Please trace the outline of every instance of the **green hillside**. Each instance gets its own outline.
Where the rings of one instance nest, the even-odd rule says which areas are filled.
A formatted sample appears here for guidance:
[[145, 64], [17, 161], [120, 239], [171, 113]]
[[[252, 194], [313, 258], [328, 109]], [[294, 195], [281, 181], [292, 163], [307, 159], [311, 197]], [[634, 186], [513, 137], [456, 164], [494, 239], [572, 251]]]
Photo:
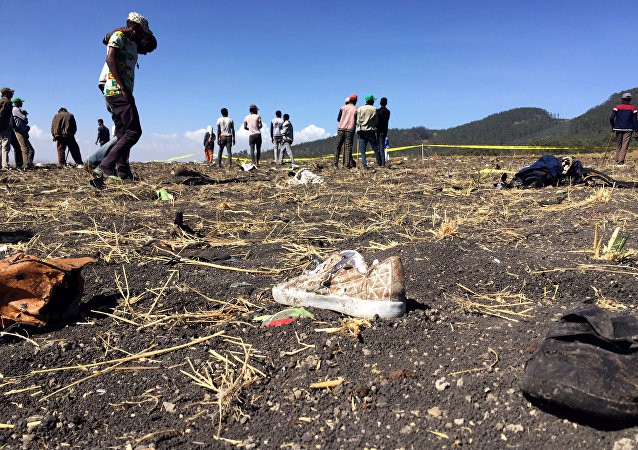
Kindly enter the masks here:
[[491, 115], [483, 119], [449, 129], [433, 132], [432, 143], [460, 144], [523, 145], [528, 143], [531, 137], [560, 125], [566, 120], [555, 118], [548, 112], [540, 108], [525, 107], [513, 109]]
[[534, 139], [530, 143], [534, 145], [571, 145], [594, 146], [605, 146], [609, 141], [611, 130], [609, 119], [612, 109], [621, 102], [620, 98], [622, 93], [629, 92], [638, 94], [638, 88], [634, 88], [617, 92], [611, 95], [605, 102], [590, 109], [583, 114], [568, 121], [568, 127], [554, 130], [554, 132]]
[[[583, 114], [573, 119], [559, 119], [544, 109], [533, 107], [521, 107], [493, 114], [480, 120], [444, 130], [433, 130], [422, 127], [403, 129], [390, 129], [388, 134], [392, 147], [415, 145], [422, 143], [460, 145], [458, 144], [515, 145], [578, 146], [602, 147], [608, 143], [611, 134], [609, 119], [613, 107], [620, 103], [620, 97], [623, 92], [630, 92], [638, 94], [638, 87], [614, 93], [605, 102], [590, 109]], [[336, 135], [330, 138], [294, 145], [295, 156], [321, 156], [333, 153], [336, 146]]]

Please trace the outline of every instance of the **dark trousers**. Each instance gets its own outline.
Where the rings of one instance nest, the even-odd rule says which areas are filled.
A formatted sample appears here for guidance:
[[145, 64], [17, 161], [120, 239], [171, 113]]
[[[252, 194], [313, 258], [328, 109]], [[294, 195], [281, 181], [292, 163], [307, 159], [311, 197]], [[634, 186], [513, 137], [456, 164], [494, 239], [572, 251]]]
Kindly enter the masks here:
[[66, 158], [65, 153], [67, 146], [69, 150], [72, 157], [76, 164], [82, 164], [82, 159], [79, 147], [74, 137], [75, 136], [57, 136], [55, 139], [57, 144], [58, 162], [59, 166], [66, 166]]
[[333, 165], [338, 166], [341, 150], [345, 143], [344, 156], [344, 166], [348, 168], [352, 166], [353, 159], [352, 158], [352, 151], [354, 136], [354, 130], [338, 130], [337, 137], [337, 147], [334, 156], [334, 160]]
[[[260, 157], [261, 153], [262, 138], [261, 134], [251, 134], [249, 137], [249, 144], [251, 156], [252, 163], [256, 165], [259, 164]], [[254, 152], [256, 148], [256, 153]]]
[[105, 96], [112, 113], [112, 118], [115, 125], [115, 135], [118, 139], [116, 143], [104, 158], [99, 167], [107, 174], [111, 174], [115, 171], [124, 173], [130, 171], [128, 162], [131, 149], [139, 140], [142, 134], [141, 126], [138, 112], [133, 98], [129, 101], [125, 100], [123, 95]]
[[221, 168], [221, 160], [224, 148], [226, 148], [228, 153], [228, 167], [232, 167], [232, 155], [231, 151], [233, 140], [232, 136], [223, 136], [219, 138], [219, 146], [217, 160], [217, 165]]

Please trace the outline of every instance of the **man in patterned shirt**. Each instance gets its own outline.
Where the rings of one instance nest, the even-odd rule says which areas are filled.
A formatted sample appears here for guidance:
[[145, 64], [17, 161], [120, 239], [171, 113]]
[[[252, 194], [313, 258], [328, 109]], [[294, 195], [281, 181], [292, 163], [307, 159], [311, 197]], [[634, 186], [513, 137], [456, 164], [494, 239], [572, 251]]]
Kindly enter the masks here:
[[132, 174], [128, 161], [131, 148], [137, 143], [141, 136], [142, 132], [138, 113], [133, 95], [134, 77], [138, 53], [138, 47], [145, 35], [152, 35], [147, 19], [135, 12], [130, 12], [127, 19], [127, 26], [116, 30], [112, 33], [108, 41], [106, 63], [108, 70], [104, 87], [104, 95], [112, 113], [112, 117], [115, 124], [115, 135], [118, 139], [116, 143], [99, 165], [93, 172], [99, 177], [106, 177], [126, 179], [132, 179]]

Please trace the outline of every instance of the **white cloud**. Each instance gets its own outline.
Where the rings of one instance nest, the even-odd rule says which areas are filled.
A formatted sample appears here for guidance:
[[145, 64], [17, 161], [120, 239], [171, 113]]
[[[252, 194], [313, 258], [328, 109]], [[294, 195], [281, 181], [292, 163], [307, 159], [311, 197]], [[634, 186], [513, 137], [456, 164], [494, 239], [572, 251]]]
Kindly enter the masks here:
[[300, 130], [294, 133], [294, 140], [295, 144], [317, 140], [327, 138], [332, 135], [324, 129], [313, 124], [311, 124]]
[[206, 132], [206, 128], [200, 128], [200, 129], [192, 131], [188, 131], [184, 132], [184, 137], [192, 141], [198, 142], [199, 143], [203, 142], [204, 136]]
[[178, 138], [178, 134], [176, 133], [167, 134], [159, 133], [152, 133], [152, 136], [156, 138], [163, 139], [167, 139], [174, 140]]
[[32, 125], [29, 132], [29, 136], [30, 138], [41, 139], [44, 137], [44, 130], [39, 127], [36, 125]]

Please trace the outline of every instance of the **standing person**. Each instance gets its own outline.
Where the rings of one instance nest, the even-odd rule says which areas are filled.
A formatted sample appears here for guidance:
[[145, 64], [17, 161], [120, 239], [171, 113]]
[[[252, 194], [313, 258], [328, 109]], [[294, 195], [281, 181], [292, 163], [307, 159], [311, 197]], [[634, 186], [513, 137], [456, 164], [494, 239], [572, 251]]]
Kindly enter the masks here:
[[12, 104], [11, 99], [14, 93], [12, 89], [8, 87], [1, 87], [0, 92], [1, 96], [0, 101], [0, 141], [1, 163], [1, 169], [9, 169], [9, 151], [12, 133]]
[[384, 166], [387, 158], [387, 153], [385, 150], [385, 144], [388, 132], [389, 121], [390, 117], [390, 110], [386, 108], [387, 102], [387, 98], [384, 97], [380, 99], [380, 108], [377, 109], [377, 137], [378, 145], [382, 158], [381, 157]]
[[287, 152], [291, 161], [291, 165], [295, 165], [291, 147], [294, 139], [294, 132], [293, 127], [288, 114], [284, 114], [281, 129], [282, 139], [283, 143], [279, 157], [278, 165], [283, 163], [284, 152]]
[[[104, 144], [100, 146], [100, 148], [88, 157], [87, 162], [89, 168], [92, 169], [96, 168], [102, 161], [118, 140], [117, 136], [115, 134], [116, 125], [113, 125], [111, 132], [110, 140]], [[151, 34], [145, 34], [142, 38], [137, 48], [139, 54], [143, 54], [144, 55], [155, 50], [157, 46], [156, 38]], [[104, 89], [109, 71], [108, 66], [105, 61], [98, 83], [98, 87], [106, 105], [107, 110], [110, 114], [112, 112], [104, 94]], [[113, 33], [113, 32], [109, 32], [102, 41], [107, 46]], [[89, 172], [93, 173], [91, 170]]]
[[632, 132], [638, 132], [638, 111], [636, 107], [630, 104], [632, 98], [631, 94], [627, 92], [622, 94], [621, 99], [622, 103], [613, 108], [610, 118], [610, 123], [614, 132], [616, 133], [616, 141], [617, 147], [614, 159], [618, 166], [622, 167], [625, 163], [625, 159], [629, 144], [632, 136]]
[[15, 149], [16, 153], [16, 163], [17, 167], [21, 167], [25, 169], [30, 169], [33, 167], [34, 149], [29, 139], [29, 132], [30, 128], [28, 124], [27, 112], [22, 109], [24, 99], [17, 97], [12, 99], [13, 107], [12, 111], [13, 123], [13, 130], [21, 151], [21, 165], [18, 166], [18, 157], [17, 159], [18, 148]]
[[371, 146], [375, 155], [377, 166], [382, 167], [384, 164], [381, 152], [378, 145], [377, 134], [377, 124], [378, 120], [376, 108], [373, 106], [376, 99], [371, 93], [365, 97], [366, 104], [357, 110], [357, 125], [359, 129], [360, 147], [363, 168], [367, 169], [367, 162], [365, 153], [368, 142]]
[[261, 131], [260, 131], [263, 126], [261, 118], [258, 114], [258, 108], [255, 104], [251, 104], [249, 107], [250, 114], [245, 117], [243, 126], [245, 130], [249, 131], [249, 142], [251, 157], [251, 162], [258, 167], [260, 158], [262, 141]]
[[104, 124], [104, 123], [103, 119], [98, 119], [98, 130], [96, 141], [95, 143], [97, 146], [98, 142], [100, 146], [102, 146], [107, 143], [110, 139], [110, 133], [108, 129]]
[[276, 111], [275, 114], [276, 117], [271, 121], [270, 134], [272, 143], [274, 144], [274, 161], [278, 164], [280, 160], [279, 156], [281, 151], [283, 139], [281, 129], [283, 122], [282, 115], [281, 111]]
[[204, 138], [204, 150], [205, 158], [207, 162], [212, 163], [214, 159], [214, 151], [215, 135], [213, 131], [212, 126], [208, 125]]
[[235, 136], [234, 121], [228, 117], [228, 112], [227, 108], [222, 108], [221, 111], [222, 116], [216, 120], [218, 132], [218, 148], [217, 166], [221, 169], [221, 160], [224, 147], [227, 149], [228, 157], [228, 168], [232, 168], [232, 155], [231, 148], [235, 143]]
[[357, 117], [357, 110], [356, 105], [358, 97], [353, 93], [347, 100], [346, 104], [341, 107], [337, 119], [338, 123], [337, 146], [334, 156], [333, 166], [338, 168], [339, 159], [342, 147], [345, 145], [344, 156], [344, 166], [349, 169], [356, 164], [352, 157], [352, 149]]
[[137, 49], [145, 35], [153, 35], [149, 28], [147, 19], [135, 12], [130, 12], [127, 18], [126, 27], [115, 30], [108, 39], [106, 62], [109, 70], [104, 87], [104, 94], [116, 128], [115, 133], [118, 140], [93, 172], [99, 177], [118, 177], [122, 179], [132, 179], [132, 174], [129, 163], [129, 157], [131, 149], [140, 139], [142, 132], [139, 115], [133, 94], [135, 69], [137, 62], [138, 53]]
[[386, 165], [389, 160], [389, 152], [390, 146], [389, 139], [386, 135], [384, 142], [384, 145], [385, 159]]
[[76, 122], [74, 116], [66, 108], [61, 107], [53, 118], [51, 128], [51, 132], [53, 139], [57, 143], [58, 163], [58, 167], [62, 168], [66, 167], [66, 158], [65, 153], [67, 146], [73, 159], [78, 167], [82, 167], [83, 163], [79, 147], [75, 139], [77, 128]]

